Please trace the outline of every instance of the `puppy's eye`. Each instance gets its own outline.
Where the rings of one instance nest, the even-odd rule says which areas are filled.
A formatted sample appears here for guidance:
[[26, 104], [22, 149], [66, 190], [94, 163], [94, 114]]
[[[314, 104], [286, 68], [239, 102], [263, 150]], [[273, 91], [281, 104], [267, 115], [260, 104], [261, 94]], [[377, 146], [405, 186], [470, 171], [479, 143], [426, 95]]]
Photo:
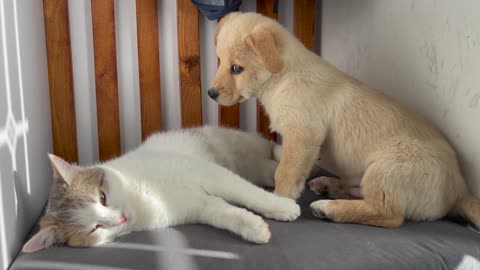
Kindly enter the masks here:
[[244, 69], [243, 67], [233, 64], [231, 67], [231, 73], [234, 74], [240, 74]]
[[104, 192], [102, 191], [100, 194], [100, 201], [103, 206], [106, 206], [106, 196]]

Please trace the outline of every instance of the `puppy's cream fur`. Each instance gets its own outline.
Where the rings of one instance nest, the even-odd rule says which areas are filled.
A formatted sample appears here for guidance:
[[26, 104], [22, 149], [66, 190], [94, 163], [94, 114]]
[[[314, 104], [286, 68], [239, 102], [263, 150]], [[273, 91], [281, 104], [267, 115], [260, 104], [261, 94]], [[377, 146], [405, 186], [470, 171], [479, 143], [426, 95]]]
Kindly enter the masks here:
[[[413, 220], [434, 220], [450, 214], [465, 216], [480, 228], [480, 201], [468, 192], [458, 164], [455, 152], [439, 131], [388, 97], [343, 73], [306, 48], [294, 37], [275, 21], [254, 13], [232, 13], [224, 18], [216, 29], [217, 54], [221, 62], [212, 86], [219, 94], [216, 100], [223, 105], [231, 105], [255, 96], [259, 99], [270, 117], [271, 129], [283, 135], [283, 151], [275, 177], [275, 193], [292, 198], [297, 198], [302, 190], [304, 181], [316, 159], [320, 156], [323, 165], [340, 176], [346, 189], [358, 184], [354, 179], [361, 179], [363, 200], [321, 200], [311, 204], [315, 216], [331, 219], [336, 222], [358, 223], [386, 227], [396, 227], [401, 225], [405, 218]], [[232, 74], [231, 69], [232, 63], [245, 68], [240, 74]]]

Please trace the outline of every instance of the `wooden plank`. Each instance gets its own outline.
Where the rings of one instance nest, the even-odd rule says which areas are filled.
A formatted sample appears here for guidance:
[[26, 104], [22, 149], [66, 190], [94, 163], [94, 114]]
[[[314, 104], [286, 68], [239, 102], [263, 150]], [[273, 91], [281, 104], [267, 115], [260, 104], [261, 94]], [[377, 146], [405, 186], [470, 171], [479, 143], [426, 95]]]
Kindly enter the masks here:
[[136, 0], [137, 37], [140, 87], [142, 138], [143, 141], [151, 134], [160, 130], [162, 126], [160, 76], [159, 51], [158, 14], [157, 13], [157, 0]]
[[180, 70], [180, 86], [181, 112], [182, 127], [189, 127], [202, 125], [202, 98], [200, 72], [200, 55], [199, 32], [199, 18], [198, 9], [192, 4], [190, 0], [177, 0], [177, 20], [178, 42], [179, 72]]
[[[271, 132], [269, 128], [270, 122], [268, 116], [265, 111], [263, 107], [259, 101], [257, 101], [257, 131], [262, 134], [265, 138], [276, 141], [277, 137], [275, 133]], [[257, 12], [276, 20], [278, 19], [278, 11], [274, 0], [257, 0]]]
[[44, 0], [44, 15], [47, 51], [49, 84], [51, 115], [52, 127], [53, 147], [54, 154], [72, 162], [78, 161], [75, 109], [71, 52], [68, 13], [68, 0]]
[[266, 138], [270, 140], [277, 141], [277, 134], [271, 131], [269, 127], [270, 123], [268, 116], [265, 111], [263, 106], [258, 100], [257, 102], [257, 131], [261, 134]]
[[121, 155], [118, 95], [117, 69], [116, 56], [115, 22], [114, 13], [114, 0], [92, 0], [91, 2], [95, 68], [96, 93], [97, 115], [98, 134], [99, 144], [99, 156], [101, 160], [105, 160]]
[[221, 127], [239, 128], [240, 126], [240, 108], [239, 104], [234, 104], [236, 105], [228, 106], [223, 106], [219, 105], [218, 107], [219, 123]]
[[294, 0], [294, 32], [296, 36], [300, 39], [307, 48], [313, 51], [314, 49], [315, 29], [314, 31], [315, 23], [315, 0]]
[[276, 6], [275, 5], [275, 0], [257, 0], [257, 12], [276, 20], [278, 19], [278, 11]]

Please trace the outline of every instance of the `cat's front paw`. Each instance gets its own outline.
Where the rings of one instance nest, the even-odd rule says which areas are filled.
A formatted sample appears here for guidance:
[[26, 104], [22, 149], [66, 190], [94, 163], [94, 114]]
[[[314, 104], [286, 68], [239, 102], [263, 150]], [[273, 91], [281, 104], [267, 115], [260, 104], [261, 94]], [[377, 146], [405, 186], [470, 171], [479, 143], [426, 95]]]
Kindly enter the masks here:
[[265, 217], [281, 221], [292, 221], [298, 218], [301, 214], [300, 210], [300, 206], [294, 200], [287, 198], [280, 198], [280, 197], [273, 202], [272, 208], [268, 210], [264, 213]]
[[271, 237], [271, 233], [268, 224], [259, 216], [254, 215], [252, 218], [249, 226], [250, 230], [242, 236], [247, 240], [258, 244], [263, 244], [268, 243]]

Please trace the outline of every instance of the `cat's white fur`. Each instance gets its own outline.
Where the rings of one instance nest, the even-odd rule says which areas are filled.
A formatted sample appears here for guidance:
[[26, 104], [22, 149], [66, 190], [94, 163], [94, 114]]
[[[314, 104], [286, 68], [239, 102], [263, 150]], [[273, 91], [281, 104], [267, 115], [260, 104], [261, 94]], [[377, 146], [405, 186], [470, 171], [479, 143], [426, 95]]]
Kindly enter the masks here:
[[[246, 240], [258, 243], [267, 243], [271, 236], [268, 226], [261, 217], [245, 209], [234, 206], [229, 203], [246, 207], [266, 217], [284, 221], [292, 221], [300, 215], [300, 208], [293, 200], [276, 196], [248, 182], [244, 178], [258, 185], [271, 186], [277, 162], [272, 160], [274, 148], [279, 146], [254, 134], [214, 127], [203, 127], [156, 134], [147, 139], [140, 147], [120, 157], [97, 166], [104, 170], [104, 180], [108, 186], [106, 207], [97, 202], [78, 210], [79, 221], [87, 229], [91, 229], [100, 222], [104, 226], [96, 230], [96, 245], [112, 241], [115, 237], [135, 231], [156, 229], [186, 223], [201, 223], [224, 229], [240, 235]], [[62, 173], [68, 176], [75, 167], [52, 159], [53, 166]], [[32, 247], [44, 247], [36, 241], [36, 246], [25, 245], [24, 251], [32, 251]], [[37, 235], [44, 243], [48, 243], [48, 235]], [[123, 214], [127, 222], [119, 222]], [[35, 241], [35, 236], [30, 242]]]

